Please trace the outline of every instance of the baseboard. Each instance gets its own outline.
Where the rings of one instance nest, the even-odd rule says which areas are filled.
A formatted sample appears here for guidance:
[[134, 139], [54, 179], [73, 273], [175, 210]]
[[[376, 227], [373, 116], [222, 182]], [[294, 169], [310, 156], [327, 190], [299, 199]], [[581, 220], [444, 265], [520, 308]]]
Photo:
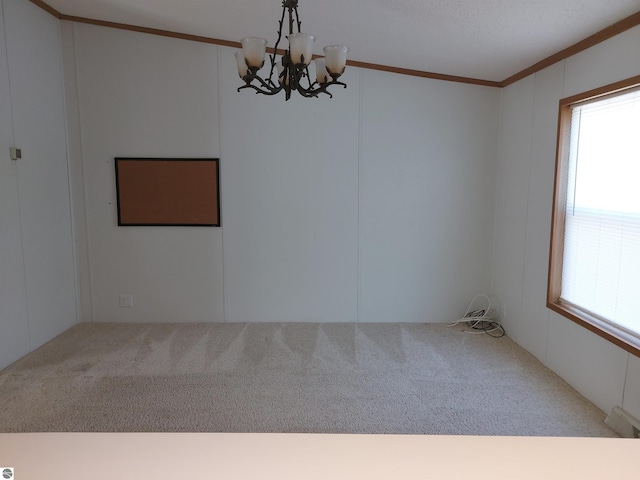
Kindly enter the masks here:
[[640, 421], [629, 414], [620, 407], [614, 407], [609, 415], [605, 418], [605, 423], [624, 438], [640, 438]]

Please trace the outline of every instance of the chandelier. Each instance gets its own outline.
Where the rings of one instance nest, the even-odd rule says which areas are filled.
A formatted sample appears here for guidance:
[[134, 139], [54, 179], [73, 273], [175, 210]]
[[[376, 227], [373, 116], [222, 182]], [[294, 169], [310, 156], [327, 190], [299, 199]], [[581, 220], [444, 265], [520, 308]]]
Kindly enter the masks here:
[[[346, 66], [347, 46], [333, 45], [324, 47], [325, 57], [315, 59], [315, 80], [310, 76], [309, 67], [312, 59], [313, 43], [315, 39], [312, 35], [300, 32], [301, 23], [297, 12], [298, 0], [282, 0], [283, 9], [278, 31], [278, 37], [271, 55], [269, 75], [264, 79], [257, 74], [265, 62], [267, 40], [256, 37], [246, 37], [241, 40], [242, 50], [235, 54], [239, 76], [246, 83], [238, 91], [249, 88], [255, 90], [257, 94], [274, 95], [284, 90], [286, 101], [290, 99], [292, 91], [296, 91], [306, 98], [317, 97], [322, 93], [333, 97], [327, 88], [334, 85], [339, 85], [347, 88], [346, 84], [338, 81]], [[289, 48], [277, 59], [279, 44], [282, 38], [283, 26], [288, 12], [288, 36]], [[274, 81], [274, 70], [277, 76]]]

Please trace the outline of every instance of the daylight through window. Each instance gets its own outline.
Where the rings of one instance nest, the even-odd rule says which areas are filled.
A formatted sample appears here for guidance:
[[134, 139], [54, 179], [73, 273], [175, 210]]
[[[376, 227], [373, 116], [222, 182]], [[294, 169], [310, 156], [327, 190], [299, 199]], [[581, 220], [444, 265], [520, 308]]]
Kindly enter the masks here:
[[573, 319], [578, 319], [608, 336], [637, 350], [640, 345], [640, 86], [630, 86], [612, 94], [607, 92], [584, 100], [561, 102], [560, 141], [564, 145], [559, 145], [549, 297], [550, 306]]

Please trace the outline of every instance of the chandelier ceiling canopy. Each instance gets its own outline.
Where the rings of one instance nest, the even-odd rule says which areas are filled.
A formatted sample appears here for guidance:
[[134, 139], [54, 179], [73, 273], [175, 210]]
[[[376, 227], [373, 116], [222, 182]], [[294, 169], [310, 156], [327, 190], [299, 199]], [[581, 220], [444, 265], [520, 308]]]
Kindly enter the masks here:
[[[315, 79], [311, 75], [309, 69], [313, 56], [313, 44], [315, 37], [306, 33], [301, 33], [301, 22], [298, 15], [298, 0], [282, 0], [282, 15], [279, 22], [278, 37], [272, 53], [269, 57], [270, 63], [268, 77], [262, 78], [259, 74], [260, 69], [264, 66], [267, 46], [267, 40], [257, 37], [246, 37], [241, 40], [242, 51], [235, 53], [239, 76], [246, 83], [237, 90], [249, 88], [255, 90], [257, 94], [274, 95], [284, 90], [286, 100], [290, 99], [291, 93], [296, 91], [305, 98], [317, 97], [321, 94], [333, 95], [326, 89], [333, 85], [348, 86], [337, 79], [344, 73], [348, 48], [340, 45], [332, 45], [324, 47], [325, 56], [314, 59]], [[285, 20], [288, 25], [288, 35], [285, 35], [290, 46], [283, 53], [277, 49], [282, 39]]]

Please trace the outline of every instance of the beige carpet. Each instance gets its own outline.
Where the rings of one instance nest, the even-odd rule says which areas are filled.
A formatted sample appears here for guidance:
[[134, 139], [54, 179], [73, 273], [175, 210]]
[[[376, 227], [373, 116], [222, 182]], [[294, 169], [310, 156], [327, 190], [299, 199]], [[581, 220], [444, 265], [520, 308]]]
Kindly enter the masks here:
[[617, 436], [605, 425], [603, 413], [506, 336], [497, 340], [484, 335], [470, 335], [444, 325], [388, 324], [81, 324], [0, 372], [0, 432], [90, 431], [109, 432], [301, 432], [567, 436]]

